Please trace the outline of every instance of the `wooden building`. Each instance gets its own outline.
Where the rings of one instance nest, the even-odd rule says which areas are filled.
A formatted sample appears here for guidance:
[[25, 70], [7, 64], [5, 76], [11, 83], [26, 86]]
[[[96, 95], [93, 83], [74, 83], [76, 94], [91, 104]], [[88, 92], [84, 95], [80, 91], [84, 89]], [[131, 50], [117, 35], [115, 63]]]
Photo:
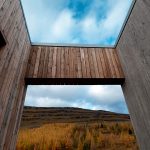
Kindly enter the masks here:
[[94, 48], [72, 47], [57, 47], [37, 45], [32, 45], [30, 41], [22, 9], [19, 0], [1, 0], [0, 3], [0, 150], [10, 150], [15, 149], [15, 146], [23, 108], [27, 85], [32, 84], [121, 84], [126, 100], [135, 132], [141, 150], [150, 150], [150, 45], [149, 47], [150, 39], [150, 0], [137, 0], [123, 33], [115, 49], [105, 48]]

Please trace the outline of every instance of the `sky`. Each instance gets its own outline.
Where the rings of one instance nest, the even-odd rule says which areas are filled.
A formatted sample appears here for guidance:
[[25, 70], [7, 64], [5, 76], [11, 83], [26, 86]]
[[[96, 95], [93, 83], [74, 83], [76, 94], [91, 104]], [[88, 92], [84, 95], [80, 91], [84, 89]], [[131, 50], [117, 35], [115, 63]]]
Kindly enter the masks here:
[[34, 43], [44, 43], [67, 44], [78, 44], [83, 45], [87, 44], [91, 45], [108, 46], [114, 46], [120, 32], [133, 0], [21, 0], [23, 7], [31, 40]]
[[121, 113], [128, 113], [128, 111], [123, 94], [121, 87], [122, 86], [116, 85], [34, 85], [30, 86], [28, 86], [27, 93], [25, 101], [25, 106], [47, 107], [76, 107], [94, 110], [104, 110]]

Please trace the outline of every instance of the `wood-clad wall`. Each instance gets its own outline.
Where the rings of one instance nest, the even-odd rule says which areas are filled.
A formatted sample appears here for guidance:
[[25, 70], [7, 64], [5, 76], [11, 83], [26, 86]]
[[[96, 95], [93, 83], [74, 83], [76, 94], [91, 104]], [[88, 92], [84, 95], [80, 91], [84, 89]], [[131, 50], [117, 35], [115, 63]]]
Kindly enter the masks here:
[[[30, 42], [28, 36], [22, 11], [19, 0], [0, 0], [0, 28], [6, 39], [6, 45], [0, 49], [0, 150], [7, 150], [15, 149], [15, 144], [18, 130], [23, 107], [25, 93], [26, 89], [25, 80], [25, 73], [26, 75], [26, 83], [31, 84], [35, 83], [39, 84], [46, 83], [43, 79], [65, 79], [70, 82], [70, 79], [90, 79], [90, 81], [94, 79], [103, 79], [100, 81], [106, 81], [106, 84], [110, 83], [123, 83], [124, 76], [120, 64], [117, 54], [115, 49], [93, 48], [79, 48], [59, 47], [37, 46], [33, 46], [30, 54]], [[150, 94], [150, 19], [150, 0], [137, 0], [137, 2], [117, 47], [117, 51], [122, 64], [126, 80], [123, 89], [133, 125], [141, 150], [150, 150]]]
[[117, 49], [123, 68], [125, 75], [126, 81], [123, 87], [123, 90], [129, 110], [130, 114], [137, 137], [140, 147], [141, 150], [150, 150], [150, 0], [137, 0], [134, 8], [131, 15], [126, 27], [121, 38], [117, 47]]
[[0, 28], [5, 36], [7, 42], [5, 46], [1, 48], [0, 49], [0, 150], [4, 150], [15, 149], [14, 145], [15, 143], [16, 137], [18, 130], [19, 123], [23, 106], [23, 101], [26, 88], [24, 81], [24, 78], [28, 61], [30, 49], [30, 43], [27, 32], [23, 15], [19, 0], [0, 0]]
[[[31, 50], [28, 67], [26, 77], [28, 84], [32, 84], [36, 82], [33, 81], [37, 81], [36, 84], [43, 84], [44, 81], [40, 79], [47, 79], [53, 78], [51, 79], [67, 78], [69, 81], [69, 78], [74, 79], [95, 79], [93, 78], [101, 79], [102, 82], [106, 81], [105, 84], [106, 84], [116, 83], [112, 80], [115, 80], [117, 85], [123, 83], [124, 79], [124, 77], [118, 56], [115, 49], [99, 48], [86, 48], [64, 47], [60, 47], [40, 46], [33, 46]], [[28, 81], [30, 78], [30, 82]], [[49, 84], [48, 80], [45, 81], [47, 81]], [[106, 80], [109, 79], [111, 80]]]

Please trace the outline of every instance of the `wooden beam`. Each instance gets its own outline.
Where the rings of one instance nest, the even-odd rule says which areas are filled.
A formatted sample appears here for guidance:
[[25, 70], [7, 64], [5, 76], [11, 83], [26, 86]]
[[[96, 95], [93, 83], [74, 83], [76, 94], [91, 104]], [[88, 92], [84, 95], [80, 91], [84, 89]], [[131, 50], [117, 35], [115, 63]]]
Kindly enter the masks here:
[[62, 84], [98, 84], [123, 84], [124, 82], [124, 76], [116, 50], [111, 48], [87, 48], [65, 47], [61, 47], [41, 46], [33, 46], [31, 50], [26, 77], [26, 84]]

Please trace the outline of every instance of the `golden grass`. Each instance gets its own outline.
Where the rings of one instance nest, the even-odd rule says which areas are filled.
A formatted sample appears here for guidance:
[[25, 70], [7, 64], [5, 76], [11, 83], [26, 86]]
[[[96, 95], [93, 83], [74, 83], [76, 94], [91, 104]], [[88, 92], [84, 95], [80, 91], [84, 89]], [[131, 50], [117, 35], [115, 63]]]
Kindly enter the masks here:
[[56, 123], [44, 125], [38, 128], [30, 129], [20, 129], [20, 130], [17, 143], [16, 150], [100, 150], [98, 149], [107, 150], [137, 150], [138, 148], [136, 142], [135, 136], [131, 125], [129, 122], [123, 122], [117, 123], [111, 122], [104, 122], [102, 123]]

